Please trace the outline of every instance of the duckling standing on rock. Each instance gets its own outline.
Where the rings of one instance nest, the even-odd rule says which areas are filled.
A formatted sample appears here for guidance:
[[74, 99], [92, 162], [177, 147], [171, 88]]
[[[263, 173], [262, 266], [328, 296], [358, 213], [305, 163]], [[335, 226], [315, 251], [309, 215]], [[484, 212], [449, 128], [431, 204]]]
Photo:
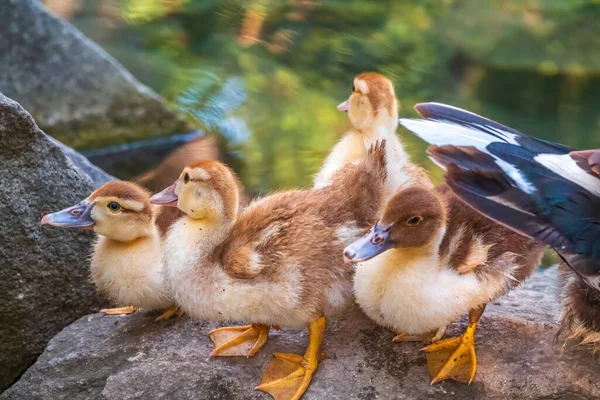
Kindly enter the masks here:
[[432, 145], [429, 149], [430, 157], [446, 170], [446, 180], [451, 188], [462, 200], [481, 213], [515, 230], [553, 247], [573, 272], [563, 271], [564, 281], [562, 322], [565, 329], [584, 343], [600, 346], [600, 239], [600, 150], [575, 151], [567, 146], [534, 138], [493, 121], [467, 111], [439, 103], [424, 103], [414, 107], [426, 120], [400, 120], [404, 126]]
[[[239, 214], [237, 206], [238, 188], [233, 172], [219, 162], [200, 162], [185, 168], [180, 177], [172, 186], [152, 197], [151, 202], [175, 205], [187, 215], [175, 223], [167, 237], [165, 249], [165, 274], [175, 299], [186, 313], [196, 318], [215, 321], [239, 320], [253, 322], [255, 330], [236, 341], [236, 347], [244, 341], [253, 353], [263, 345], [268, 327], [277, 324], [289, 327], [309, 326], [309, 342], [304, 356], [277, 352], [257, 389], [270, 393], [275, 399], [299, 399], [306, 390], [318, 366], [319, 352], [325, 329], [326, 318], [343, 310], [352, 300], [352, 279], [354, 267], [344, 263], [340, 254], [344, 247], [361, 236], [373, 222], [379, 209], [386, 176], [385, 145], [380, 145], [370, 151], [360, 165], [350, 165], [334, 174], [330, 185], [320, 189], [281, 192], [255, 201]], [[264, 327], [262, 340], [259, 327]]]
[[129, 314], [140, 308], [147, 310], [167, 309], [157, 320], [168, 318], [180, 312], [172, 300], [164, 283], [162, 273], [162, 238], [169, 226], [184, 214], [175, 209], [154, 206], [149, 202], [150, 194], [136, 184], [123, 181], [114, 181], [105, 184], [80, 203], [61, 211], [43, 216], [41, 223], [61, 227], [70, 227], [93, 230], [100, 236], [95, 245], [91, 260], [91, 268], [92, 278], [99, 292], [114, 302], [130, 306], [120, 308], [101, 310], [105, 314]]
[[[430, 339], [436, 342], [423, 349], [427, 354], [428, 367], [433, 383], [447, 379], [470, 383], [474, 378], [477, 366], [474, 345], [474, 335], [477, 324], [487, 304], [517, 286], [533, 272], [541, 260], [543, 246], [482, 216], [462, 203], [445, 184], [435, 189], [414, 186], [400, 189], [389, 201], [381, 218], [368, 234], [345, 249], [344, 258], [349, 262], [358, 262], [354, 283], [354, 289], [359, 305], [368, 316], [381, 325], [403, 332], [395, 341], [418, 341]], [[469, 322], [463, 336], [441, 340], [447, 326], [469, 312]]]
[[315, 188], [319, 188], [329, 185], [335, 172], [342, 168], [348, 163], [359, 163], [365, 156], [369, 148], [378, 141], [385, 139], [386, 143], [387, 170], [386, 199], [392, 196], [403, 183], [417, 181], [419, 185], [432, 187], [430, 180], [424, 169], [410, 162], [409, 156], [405, 150], [396, 133], [398, 125], [398, 103], [392, 82], [383, 75], [372, 72], [365, 72], [356, 76], [350, 97], [338, 106], [338, 110], [347, 112], [353, 129], [346, 133], [343, 137], [334, 147], [326, 159], [322, 168], [316, 176], [314, 182]]

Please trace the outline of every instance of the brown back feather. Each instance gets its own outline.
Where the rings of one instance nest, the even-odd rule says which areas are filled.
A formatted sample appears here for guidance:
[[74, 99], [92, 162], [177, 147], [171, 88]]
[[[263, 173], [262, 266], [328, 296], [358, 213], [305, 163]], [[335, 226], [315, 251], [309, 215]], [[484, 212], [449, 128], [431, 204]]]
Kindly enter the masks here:
[[[491, 245], [488, 252], [487, 262], [474, 268], [474, 272], [481, 277], [500, 278], [507, 275], [507, 264], [503, 262], [509, 253], [514, 253], [516, 262], [519, 266], [513, 272], [514, 279], [507, 278], [508, 285], [507, 289], [514, 287], [530, 276], [540, 262], [544, 246], [538, 242], [522, 235], [491, 220], [476, 211], [459, 199], [445, 183], [435, 189], [445, 201], [447, 209], [446, 233], [440, 246], [440, 256], [447, 256], [450, 261], [450, 267], [458, 270], [468, 258], [471, 250], [471, 243], [475, 238], [480, 238], [483, 245]], [[451, 246], [453, 237], [457, 237], [462, 230], [462, 235], [456, 246]]]
[[[314, 290], [320, 293], [316, 298], [324, 294], [327, 283], [339, 278], [350, 280], [354, 268], [343, 263], [342, 252], [346, 244], [340, 242], [336, 230], [348, 223], [354, 223], [365, 231], [375, 222], [381, 203], [386, 174], [385, 147], [382, 143], [370, 149], [367, 158], [358, 166], [348, 165], [336, 174], [331, 186], [315, 190], [295, 190], [275, 194], [259, 200], [258, 204], [250, 205], [237, 219], [228, 238], [223, 242], [216, 253], [224, 267], [233, 277], [249, 279], [261, 274], [267, 279], [274, 279], [286, 265], [293, 265], [305, 274], [307, 284], [325, 285], [320, 289], [305, 290], [305, 294], [315, 301]], [[260, 254], [260, 265], [253, 265], [249, 262], [252, 252]]]

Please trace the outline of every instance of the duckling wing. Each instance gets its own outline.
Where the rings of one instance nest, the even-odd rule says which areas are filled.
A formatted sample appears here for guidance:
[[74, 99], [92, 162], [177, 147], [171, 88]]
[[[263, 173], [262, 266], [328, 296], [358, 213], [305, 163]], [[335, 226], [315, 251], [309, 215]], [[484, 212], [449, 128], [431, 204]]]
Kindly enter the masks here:
[[278, 257], [277, 250], [280, 246], [286, 246], [286, 232], [290, 225], [291, 220], [301, 214], [306, 205], [295, 200], [302, 198], [302, 191], [292, 191], [284, 193], [279, 193], [259, 200], [240, 213], [228, 236], [221, 245], [220, 252], [220, 259], [223, 269], [233, 277], [244, 279], [252, 279], [259, 275], [267, 265], [273, 265], [273, 257]]

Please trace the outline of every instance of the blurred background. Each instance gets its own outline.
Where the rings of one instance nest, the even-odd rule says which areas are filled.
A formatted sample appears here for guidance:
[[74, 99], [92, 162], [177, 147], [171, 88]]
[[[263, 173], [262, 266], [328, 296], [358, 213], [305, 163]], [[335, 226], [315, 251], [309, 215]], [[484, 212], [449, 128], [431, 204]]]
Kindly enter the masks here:
[[[582, 148], [600, 147], [600, 22], [600, 0], [411, 0], [105, 0], [43, 0], [44, 4], [54, 13], [73, 24], [126, 67], [139, 80], [159, 93], [172, 109], [182, 112], [192, 124], [218, 137], [228, 162], [232, 163], [251, 193], [262, 193], [276, 189], [308, 185], [333, 144], [349, 126], [346, 115], [334, 108], [350, 94], [353, 76], [362, 71], [373, 70], [387, 75], [395, 84], [403, 116], [416, 116], [411, 106], [422, 101], [445, 102], [474, 111], [535, 136]], [[438, 180], [441, 172], [430, 164], [424, 154], [425, 146], [405, 130], [399, 132], [416, 162], [424, 163]], [[109, 137], [106, 142], [96, 142], [95, 148], [116, 144]], [[94, 148], [80, 145], [78, 149], [93, 155]]]

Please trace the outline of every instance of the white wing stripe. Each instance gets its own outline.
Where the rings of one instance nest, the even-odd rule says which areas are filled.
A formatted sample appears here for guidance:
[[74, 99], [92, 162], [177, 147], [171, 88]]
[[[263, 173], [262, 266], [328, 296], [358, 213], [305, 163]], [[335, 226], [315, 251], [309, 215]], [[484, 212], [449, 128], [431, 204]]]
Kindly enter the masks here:
[[472, 146], [482, 151], [487, 153], [486, 146], [493, 142], [502, 142], [500, 139], [492, 135], [475, 129], [471, 129], [465, 126], [453, 123], [431, 120], [399, 119], [402, 125], [428, 143], [440, 146], [446, 145], [463, 146]]
[[569, 154], [560, 155], [552, 154], [540, 154], [534, 157], [535, 161], [547, 168], [553, 172], [570, 181], [577, 184], [591, 193], [597, 196], [600, 196], [600, 179], [594, 177], [583, 170], [579, 167]]
[[495, 163], [515, 182], [520, 189], [529, 194], [530, 194], [536, 191], [535, 186], [529, 182], [515, 166], [500, 159], [495, 158]]

